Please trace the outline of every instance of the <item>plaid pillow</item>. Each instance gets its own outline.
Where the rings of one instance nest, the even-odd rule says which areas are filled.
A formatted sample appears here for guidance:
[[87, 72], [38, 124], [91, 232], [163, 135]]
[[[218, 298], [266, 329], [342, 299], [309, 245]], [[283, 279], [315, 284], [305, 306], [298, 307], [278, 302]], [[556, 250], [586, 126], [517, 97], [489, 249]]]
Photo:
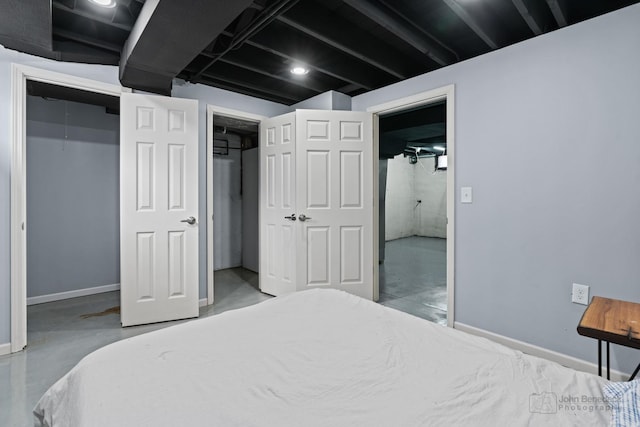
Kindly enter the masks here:
[[640, 379], [628, 382], [610, 382], [603, 387], [603, 393], [613, 408], [612, 412], [610, 425], [617, 427], [636, 427], [640, 426]]

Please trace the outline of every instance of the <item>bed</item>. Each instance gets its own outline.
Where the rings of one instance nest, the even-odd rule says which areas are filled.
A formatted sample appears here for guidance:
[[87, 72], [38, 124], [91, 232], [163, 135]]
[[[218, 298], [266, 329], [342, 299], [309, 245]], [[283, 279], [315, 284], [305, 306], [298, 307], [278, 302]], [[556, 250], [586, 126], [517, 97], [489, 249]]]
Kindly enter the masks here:
[[266, 301], [257, 305], [182, 324], [117, 342], [89, 354], [45, 393], [34, 409], [36, 425], [53, 426], [244, 426], [497, 426], [607, 426], [611, 411], [602, 394], [607, 380], [516, 351], [485, 339], [444, 327], [337, 290], [309, 290]]

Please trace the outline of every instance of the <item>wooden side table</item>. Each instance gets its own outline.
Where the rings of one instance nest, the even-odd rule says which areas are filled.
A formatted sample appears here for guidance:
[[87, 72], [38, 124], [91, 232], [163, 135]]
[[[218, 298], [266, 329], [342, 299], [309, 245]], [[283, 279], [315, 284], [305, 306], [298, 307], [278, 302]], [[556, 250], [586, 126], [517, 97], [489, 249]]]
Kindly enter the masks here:
[[[577, 330], [580, 335], [598, 339], [598, 375], [602, 376], [602, 341], [606, 341], [607, 363], [607, 379], [610, 379], [610, 368], [609, 347], [610, 343], [640, 349], [640, 304], [631, 302], [600, 297], [595, 296], [587, 307], [579, 323]], [[629, 380], [633, 380], [640, 369], [640, 363], [633, 373]]]

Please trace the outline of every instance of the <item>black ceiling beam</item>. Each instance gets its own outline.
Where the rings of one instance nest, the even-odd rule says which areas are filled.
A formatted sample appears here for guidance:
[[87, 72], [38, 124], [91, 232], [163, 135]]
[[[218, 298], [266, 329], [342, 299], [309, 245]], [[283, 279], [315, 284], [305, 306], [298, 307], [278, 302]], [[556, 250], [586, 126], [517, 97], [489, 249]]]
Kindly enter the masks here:
[[[321, 93], [329, 90], [331, 85], [324, 83], [312, 75], [307, 75], [302, 78], [297, 78], [291, 75], [289, 66], [281, 60], [275, 59], [273, 55], [245, 43], [242, 49], [235, 50], [226, 54], [220, 61], [227, 63], [268, 76], [277, 78], [286, 82]], [[209, 58], [213, 57], [214, 54], [204, 50], [200, 55]], [[255, 64], [258, 57], [260, 65], [258, 69]]]
[[84, 44], [116, 53], [120, 54], [121, 46], [84, 35], [54, 27], [53, 31], [53, 35], [66, 39]]
[[296, 79], [284, 77], [274, 73], [270, 73], [259, 68], [243, 63], [232, 60], [225, 56], [224, 58], [220, 59], [220, 63], [221, 62], [240, 68], [262, 75], [267, 77], [276, 79], [292, 85], [298, 86], [305, 89], [316, 92], [318, 94], [326, 91], [327, 90], [319, 89], [317, 85], [311, 84], [307, 84], [307, 79]]
[[542, 30], [536, 19], [532, 14], [536, 13], [529, 9], [523, 0], [512, 0], [512, 2], [520, 14], [531, 30], [536, 36], [542, 34]]
[[52, 2], [52, 8], [54, 12], [59, 11], [70, 14], [75, 15], [84, 19], [97, 22], [129, 32], [132, 30], [132, 26], [130, 25], [120, 23], [116, 23], [109, 19], [104, 18], [97, 14], [85, 12], [76, 8], [70, 8], [65, 5], [56, 2]]
[[496, 49], [500, 48], [500, 44], [498, 42], [498, 38], [488, 26], [482, 26], [475, 17], [474, 17], [468, 12], [455, 0], [443, 0], [444, 3], [480, 38], [492, 49]]
[[[255, 73], [255, 72], [240, 68], [219, 61], [215, 66], [210, 68], [206, 74], [210, 78], [216, 78], [242, 86], [250, 87], [256, 89], [262, 88], [263, 92], [280, 95], [286, 98], [294, 100], [305, 99], [317, 95], [318, 92], [293, 85], [288, 81], [281, 81], [271, 76], [267, 76]], [[190, 78], [189, 80], [193, 82], [199, 82], [199, 79]]]
[[[401, 79], [405, 79], [406, 76], [403, 72], [397, 71], [372, 58], [371, 55], [365, 55], [359, 52], [355, 48], [349, 47], [335, 39], [322, 35], [321, 33], [295, 21], [282, 17], [278, 20], [293, 28], [329, 45], [334, 48], [354, 57], [395, 77]], [[374, 46], [371, 44], [362, 44], [359, 49], [361, 51], [366, 50], [366, 46]], [[330, 26], [323, 26], [324, 29], [331, 28]], [[350, 37], [352, 43], [354, 37]]]
[[218, 76], [201, 75], [200, 80], [201, 83], [227, 90], [279, 103], [289, 105], [293, 104], [299, 101], [297, 98], [291, 98], [284, 96], [280, 93], [275, 91], [265, 91], [264, 88], [246, 84], [246, 82], [236, 82], [230, 79], [223, 79]]
[[349, 83], [354, 83], [369, 90], [396, 80], [376, 68], [330, 47], [316, 39], [296, 31], [291, 31], [290, 27], [280, 22], [273, 22], [269, 27], [268, 31], [261, 32], [253, 36], [248, 42], [267, 51], [282, 53], [290, 59], [291, 64], [301, 62], [310, 67]]
[[266, 26], [271, 22], [298, 2], [298, 0], [278, 0], [277, 2], [264, 9], [248, 26], [233, 35], [231, 42], [224, 51], [216, 54], [199, 72], [195, 74], [193, 78], [196, 79], [199, 77], [220, 58], [237, 46], [241, 44]]
[[286, 16], [282, 15], [278, 17], [279, 21], [328, 45], [369, 64], [399, 79], [406, 79], [409, 73], [400, 66], [389, 66], [389, 58], [397, 57], [397, 52], [389, 46], [373, 43], [368, 36], [358, 33], [345, 33], [344, 28], [349, 28], [352, 24], [345, 20], [341, 20], [337, 15], [326, 13], [326, 8], [315, 7], [312, 2], [306, 2], [303, 9], [293, 8], [287, 12]]
[[[325, 68], [321, 67], [316, 64], [306, 64], [309, 69], [314, 70], [363, 89], [369, 90], [373, 90], [373, 85], [368, 85], [355, 80], [360, 80], [360, 76], [357, 76], [349, 70], [349, 68], [339, 64], [336, 66], [329, 68]], [[283, 46], [273, 46], [248, 40], [246, 44], [286, 59], [292, 63], [299, 60], [294, 55], [296, 53], [288, 53], [282, 52]]]
[[378, 24], [439, 64], [445, 66], [457, 61], [455, 55], [439, 46], [437, 42], [428, 39], [423, 31], [417, 31], [414, 24], [402, 15], [398, 14], [395, 10], [381, 4], [375, 4], [368, 0], [342, 0], [348, 5]]
[[568, 25], [567, 18], [566, 5], [564, 0], [546, 0], [547, 3], [559, 27], [564, 27]]
[[191, 0], [186, 8], [184, 2], [163, 0], [145, 2], [130, 34], [122, 49], [120, 65], [120, 81], [125, 86], [163, 94], [171, 94], [172, 79], [183, 70], [218, 36], [251, 4], [252, 0]]

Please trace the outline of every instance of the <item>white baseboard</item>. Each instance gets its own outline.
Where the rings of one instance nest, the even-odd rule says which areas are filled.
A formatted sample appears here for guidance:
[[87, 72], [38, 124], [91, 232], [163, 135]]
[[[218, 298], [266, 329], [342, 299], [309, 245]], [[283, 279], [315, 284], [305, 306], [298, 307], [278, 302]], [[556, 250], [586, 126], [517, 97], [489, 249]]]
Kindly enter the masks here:
[[32, 305], [55, 301], [78, 297], [102, 293], [120, 290], [120, 284], [103, 285], [95, 287], [63, 292], [32, 297], [27, 297], [27, 306]]
[[11, 343], [6, 343], [4, 344], [0, 344], [0, 356], [4, 355], [12, 353], [11, 352]]
[[[570, 368], [588, 373], [597, 374], [598, 368], [597, 364], [531, 344], [478, 328], [458, 322], [454, 322], [454, 328], [474, 335], [486, 338], [498, 343], [527, 354], [549, 360]], [[610, 377], [612, 381], [627, 381], [630, 375], [617, 370], [610, 370]], [[603, 374], [605, 374], [606, 366], [603, 366]]]
[[207, 306], [208, 305], [208, 301], [207, 298], [201, 298], [203, 299], [199, 299], [199, 307]]

